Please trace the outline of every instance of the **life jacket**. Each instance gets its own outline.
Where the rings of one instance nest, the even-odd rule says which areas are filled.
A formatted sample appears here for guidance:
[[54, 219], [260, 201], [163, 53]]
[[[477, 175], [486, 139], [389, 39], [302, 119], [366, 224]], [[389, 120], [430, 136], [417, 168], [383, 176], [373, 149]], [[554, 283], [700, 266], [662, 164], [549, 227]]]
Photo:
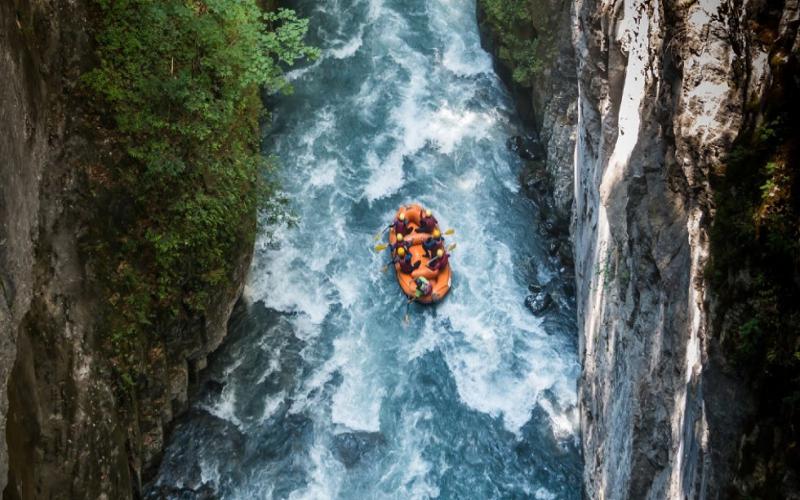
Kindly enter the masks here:
[[404, 234], [404, 235], [408, 233], [408, 224], [404, 221], [402, 221], [398, 219], [396, 219], [393, 223], [393, 228], [396, 234]]
[[436, 238], [430, 237], [423, 242], [423, 249], [430, 251], [434, 251], [439, 248], [442, 244], [442, 238], [440, 237]]
[[411, 262], [411, 256], [407, 254], [405, 257], [399, 260], [399, 264], [401, 272], [406, 274], [410, 274], [414, 271], [414, 267]]
[[428, 217], [423, 215], [420, 220], [420, 230], [423, 232], [432, 232], [436, 227], [438, 223], [436, 219], [432, 216]]

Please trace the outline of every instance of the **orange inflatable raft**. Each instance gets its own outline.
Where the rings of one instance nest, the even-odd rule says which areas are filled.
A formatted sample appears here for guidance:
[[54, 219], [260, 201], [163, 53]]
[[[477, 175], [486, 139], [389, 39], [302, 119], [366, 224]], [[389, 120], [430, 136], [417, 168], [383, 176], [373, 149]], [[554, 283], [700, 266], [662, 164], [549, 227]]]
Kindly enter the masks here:
[[[418, 226], [423, 209], [418, 203], [401, 206], [395, 216], [396, 220], [400, 213], [405, 213], [407, 223], [413, 230], [409, 234], [404, 236], [404, 240], [410, 243], [410, 251], [412, 262], [421, 261], [419, 267], [410, 274], [401, 273], [399, 264], [395, 264], [396, 277], [401, 288], [407, 297], [413, 298], [417, 289], [415, 279], [420, 276], [426, 277], [432, 286], [432, 292], [428, 295], [419, 298], [415, 301], [425, 304], [441, 301], [449, 291], [451, 286], [451, 267], [448, 261], [446, 268], [440, 271], [429, 269], [427, 265], [429, 261], [425, 254], [422, 244], [430, 235], [429, 233], [418, 233], [414, 231]], [[389, 232], [389, 241], [393, 246], [397, 240], [393, 227]]]

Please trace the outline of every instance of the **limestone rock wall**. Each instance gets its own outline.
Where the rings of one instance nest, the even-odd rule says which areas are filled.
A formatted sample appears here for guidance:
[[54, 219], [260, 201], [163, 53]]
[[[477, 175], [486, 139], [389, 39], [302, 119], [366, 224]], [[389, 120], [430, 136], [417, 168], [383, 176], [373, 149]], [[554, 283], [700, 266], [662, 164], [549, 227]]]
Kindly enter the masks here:
[[[771, 81], [770, 52], [777, 41], [798, 50], [798, 1], [769, 2], [736, 0], [664, 1], [626, 0], [532, 0], [516, 4], [528, 9], [533, 26], [519, 30], [521, 37], [539, 36], [542, 43], [550, 43], [545, 67], [535, 76], [532, 88], [522, 88], [509, 77], [512, 70], [493, 46], [499, 29], [516, 30], [515, 26], [490, 26], [486, 43], [523, 116], [538, 129], [543, 151], [522, 183], [541, 186], [536, 168], [543, 165], [556, 210], [570, 212], [583, 372], [578, 382], [587, 498], [724, 498], [734, 494], [746, 422], [755, 416], [754, 397], [722, 353], [711, 327], [715, 320], [715, 298], [704, 274], [710, 253], [708, 233], [715, 214], [708, 174], [721, 168], [754, 103], [762, 103]], [[767, 14], [781, 17], [778, 29], [766, 37], [749, 29]], [[552, 33], [571, 33], [571, 39], [552, 37]]]
[[92, 135], [78, 81], [79, 75], [92, 64], [91, 15], [88, 2], [56, 0], [0, 0], [0, 285], [0, 485], [4, 498], [130, 498], [140, 491], [149, 469], [157, 465], [170, 421], [186, 407], [187, 392], [198, 370], [204, 368], [206, 356], [222, 342], [233, 305], [240, 296], [253, 249], [242, 247], [230, 286], [216, 291], [204, 316], [169, 325], [154, 325], [146, 375], [135, 381], [129, 395], [119, 394], [106, 352], [102, 351], [97, 322], [109, 304], [92, 286], [94, 276], [80, 245], [96, 206], [87, 195], [86, 171], [104, 158], [105, 147]]
[[[735, 466], [742, 423], [750, 410], [748, 395], [726, 369], [709, 327], [713, 313], [704, 272], [709, 253], [708, 230], [714, 214], [708, 173], [722, 163], [741, 127], [746, 104], [760, 93], [769, 77], [768, 47], [746, 43], [744, 25], [766, 7], [763, 3], [717, 0], [674, 2], [579, 0], [575, 2], [573, 33], [579, 76], [578, 122], [575, 155], [575, 210], [573, 230], [583, 371], [579, 386], [586, 486], [588, 498], [726, 498]], [[782, 7], [788, 20], [797, 18], [797, 2], [787, 2]]]

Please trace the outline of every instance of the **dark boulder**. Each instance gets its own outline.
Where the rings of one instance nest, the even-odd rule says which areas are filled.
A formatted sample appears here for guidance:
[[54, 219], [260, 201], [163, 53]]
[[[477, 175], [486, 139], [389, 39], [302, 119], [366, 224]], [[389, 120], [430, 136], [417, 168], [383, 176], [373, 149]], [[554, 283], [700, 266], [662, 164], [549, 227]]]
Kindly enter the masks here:
[[542, 290], [543, 291], [526, 296], [525, 301], [525, 306], [536, 316], [540, 316], [554, 303], [551, 295], [548, 291]]
[[335, 435], [333, 439], [333, 445], [334, 451], [337, 457], [345, 466], [349, 468], [357, 464], [362, 458], [365, 455], [378, 446], [385, 444], [385, 437], [379, 432], [352, 432]]
[[544, 287], [541, 285], [536, 283], [532, 283], [528, 285], [528, 290], [533, 293], [536, 294], [541, 293]]

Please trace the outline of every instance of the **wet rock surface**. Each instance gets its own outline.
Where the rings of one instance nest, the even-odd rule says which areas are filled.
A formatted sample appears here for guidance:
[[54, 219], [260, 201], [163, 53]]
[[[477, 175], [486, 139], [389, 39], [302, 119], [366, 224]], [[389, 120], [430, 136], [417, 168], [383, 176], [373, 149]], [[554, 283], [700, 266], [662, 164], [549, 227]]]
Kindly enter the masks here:
[[535, 133], [527, 136], [514, 136], [508, 139], [507, 144], [508, 149], [516, 154], [523, 160], [535, 160], [543, 156], [542, 147], [537, 135]]
[[364, 459], [367, 454], [378, 446], [385, 444], [385, 438], [380, 432], [346, 432], [334, 436], [333, 441], [333, 447], [337, 457], [345, 466], [349, 468], [354, 466]]
[[[759, 5], [751, 4], [742, 11], [714, 2], [656, 6], [645, 1], [623, 6], [610, 1], [580, 0], [575, 5], [573, 39], [578, 60], [580, 121], [577, 129], [574, 239], [583, 372], [579, 386], [586, 494], [590, 498], [721, 498], [728, 495], [738, 443], [737, 435], [748, 412], [748, 396], [742, 396], [740, 405], [731, 405], [724, 416], [715, 412], [733, 381], [720, 375], [724, 363], [714, 361], [708, 286], [704, 273], [709, 253], [707, 232], [713, 216], [708, 172], [721, 168], [742, 123], [742, 112], [750, 98], [742, 85], [757, 89], [769, 72], [763, 54], [742, 52], [740, 18], [758, 16]], [[797, 16], [795, 3], [785, 6], [787, 17]]]
[[536, 316], [541, 316], [552, 305], [553, 301], [549, 292], [545, 291], [539, 291], [539, 292], [526, 296], [525, 301], [526, 307]]

